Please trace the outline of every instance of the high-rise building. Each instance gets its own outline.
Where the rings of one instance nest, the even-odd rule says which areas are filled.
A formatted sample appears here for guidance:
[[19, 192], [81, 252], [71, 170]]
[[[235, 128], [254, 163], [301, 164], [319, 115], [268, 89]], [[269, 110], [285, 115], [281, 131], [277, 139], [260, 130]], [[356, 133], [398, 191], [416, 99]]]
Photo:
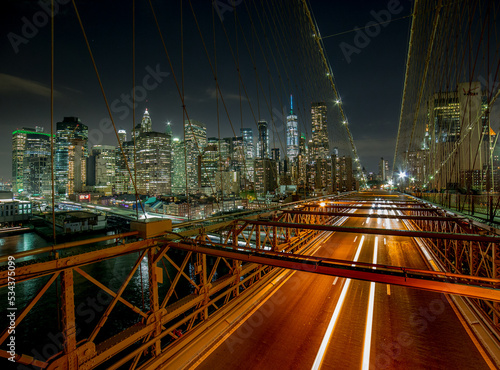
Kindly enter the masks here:
[[86, 161], [88, 156], [87, 153], [87, 144], [86, 140], [80, 139], [74, 139], [70, 141], [68, 148], [68, 164], [67, 193], [69, 195], [74, 194], [78, 192], [82, 192], [86, 183]]
[[148, 110], [146, 107], [140, 126], [141, 124], [141, 133], [150, 132], [152, 131], [152, 121], [149, 114]]
[[[171, 131], [166, 128], [165, 132], [156, 132], [152, 130], [152, 121], [148, 110], [146, 109], [140, 124], [136, 125], [131, 140], [122, 143], [123, 153], [117, 149], [116, 154], [116, 192], [124, 192], [133, 193], [137, 190], [138, 194], [157, 195], [171, 194], [172, 178], [172, 144]], [[134, 189], [134, 181], [136, 186]]]
[[270, 158], [269, 145], [269, 134], [268, 125], [266, 121], [262, 120], [258, 122], [258, 133], [259, 133], [257, 145], [257, 158], [262, 159], [266, 158]]
[[170, 194], [171, 190], [171, 157], [172, 153], [171, 142], [171, 134], [163, 132], [155, 132], [152, 128], [152, 121], [148, 111], [146, 108], [140, 126], [139, 135], [135, 138], [136, 152], [136, 158], [137, 190], [139, 194], [157, 195]]
[[388, 181], [391, 176], [390, 175], [389, 164], [388, 160], [384, 160], [382, 157], [379, 162], [379, 171], [378, 176], [381, 182], [382, 181], [383, 182]]
[[332, 186], [331, 181], [332, 166], [330, 157], [328, 156], [326, 159], [320, 158], [307, 163], [306, 168], [306, 181], [307, 187], [310, 191], [314, 191], [318, 192], [323, 191], [331, 191]]
[[93, 186], [97, 192], [103, 193], [106, 195], [112, 195], [115, 187], [116, 175], [116, 147], [108, 145], [96, 145], [92, 147], [91, 154], [88, 159], [87, 164], [87, 186]]
[[253, 130], [249, 128], [241, 128], [240, 131], [241, 137], [243, 138], [245, 151], [245, 158], [252, 159], [254, 158], [254, 147], [253, 134]]
[[134, 194], [135, 190], [133, 184], [133, 180], [135, 175], [134, 168], [135, 164], [134, 159], [134, 141], [124, 141], [122, 144], [123, 153], [118, 146], [115, 152], [115, 166], [116, 170], [115, 175], [115, 189], [116, 193], [127, 193]]
[[120, 141], [120, 143], [126, 142], [127, 140], [127, 135], [126, 131], [127, 130], [122, 129], [118, 130], [118, 137]]
[[327, 126], [327, 108], [324, 102], [317, 102], [311, 104], [312, 132], [311, 155], [311, 159], [320, 158], [325, 159], [329, 153], [329, 140]]
[[24, 191], [29, 194], [49, 194], [51, 191], [51, 164], [50, 160], [51, 156], [50, 139], [50, 135], [43, 132], [43, 128], [37, 126], [35, 129], [29, 128], [23, 128], [12, 133], [12, 168], [13, 190], [15, 193]]
[[245, 150], [243, 138], [241, 137], [235, 137], [231, 138], [231, 170], [243, 173], [246, 160], [245, 159]]
[[262, 159], [255, 159], [255, 182], [254, 189], [257, 194], [265, 194], [270, 191], [274, 191], [277, 187], [276, 165], [275, 161], [268, 158]]
[[293, 99], [290, 95], [290, 115], [287, 116], [287, 120], [286, 143], [287, 141], [286, 152], [287, 158], [289, 162], [293, 162], [297, 157], [299, 153], [299, 134], [298, 127], [297, 116], [293, 114]]
[[[435, 93], [428, 101], [428, 120], [424, 140], [419, 148], [413, 148], [408, 152], [407, 157], [414, 156], [413, 164], [419, 163], [421, 169], [406, 168], [409, 174], [418, 181], [422, 177], [426, 182], [433, 176], [432, 186], [438, 189], [470, 188], [485, 189], [486, 184], [476, 179], [486, 178], [485, 172], [489, 164], [490, 146], [487, 141], [492, 138], [488, 133], [487, 94], [481, 91], [481, 82], [467, 82], [458, 84], [455, 91], [441, 92]], [[451, 153], [456, 153], [452, 160], [448, 160]], [[419, 150], [426, 151], [416, 155]], [[462, 132], [466, 127], [466, 135]], [[459, 144], [459, 150], [455, 149]]]
[[223, 160], [220, 154], [219, 149], [220, 142], [218, 138], [212, 137], [207, 139], [207, 144], [204, 149], [202, 154], [199, 158], [200, 161], [198, 170], [199, 180], [199, 186], [206, 195], [213, 195], [221, 190], [215, 186], [218, 179], [221, 176]]
[[172, 194], [184, 194], [186, 191], [186, 176], [185, 165], [186, 167], [185, 158], [185, 147], [184, 142], [178, 138], [173, 138], [172, 143], [172, 151], [173, 155], [172, 166]]
[[158, 195], [170, 194], [171, 190], [171, 140], [170, 136], [164, 133], [150, 131], [141, 133], [136, 139], [137, 173], [137, 186], [139, 194]]
[[342, 192], [351, 191], [355, 190], [356, 186], [353, 175], [352, 162], [352, 158], [343, 156], [341, 158], [337, 155], [332, 155], [332, 176], [333, 192]]
[[253, 133], [252, 129], [248, 128], [241, 128], [240, 132], [243, 139], [245, 155], [245, 169], [242, 171], [244, 178], [243, 186], [247, 185], [248, 182], [254, 182], [254, 163], [255, 153], [254, 148]]
[[203, 150], [207, 144], [206, 127], [203, 123], [193, 120], [185, 120], [185, 139], [187, 166], [187, 171], [186, 175], [188, 180], [188, 187], [190, 191], [196, 191], [198, 187], [198, 180], [199, 176], [198, 171], [198, 157], [203, 154]]
[[55, 143], [55, 173], [56, 189], [59, 194], [72, 194], [79, 191], [82, 191], [85, 184], [86, 172], [86, 160], [88, 156], [88, 127], [82, 123], [78, 117], [64, 117], [63, 121], [57, 123]]
[[141, 133], [150, 132], [152, 131], [152, 121], [149, 113], [147, 108], [146, 108], [142, 118], [141, 122], [136, 125], [132, 133], [132, 140], [131, 138], [132, 142], [135, 136], [136, 139]]

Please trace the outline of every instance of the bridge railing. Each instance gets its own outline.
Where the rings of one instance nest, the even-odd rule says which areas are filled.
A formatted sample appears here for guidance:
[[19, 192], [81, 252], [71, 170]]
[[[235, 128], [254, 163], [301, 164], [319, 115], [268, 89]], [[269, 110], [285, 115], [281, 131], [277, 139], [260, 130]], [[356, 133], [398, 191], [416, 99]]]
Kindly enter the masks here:
[[450, 210], [462, 213], [479, 219], [485, 222], [493, 224], [500, 224], [500, 194], [484, 194], [480, 195], [452, 193], [419, 193], [415, 196], [422, 199], [441, 206]]

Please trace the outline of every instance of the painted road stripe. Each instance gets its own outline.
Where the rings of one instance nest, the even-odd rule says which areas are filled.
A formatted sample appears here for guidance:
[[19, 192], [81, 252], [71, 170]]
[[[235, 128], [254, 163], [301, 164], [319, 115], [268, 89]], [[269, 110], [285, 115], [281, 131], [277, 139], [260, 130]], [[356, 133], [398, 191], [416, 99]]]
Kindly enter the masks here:
[[[362, 369], [368, 370], [370, 366], [370, 354], [372, 333], [373, 321], [374, 305], [375, 283], [371, 281], [370, 286], [369, 301], [367, 313], [367, 318], [365, 330], [365, 335], [363, 355]], [[373, 264], [377, 264], [378, 242], [378, 237], [376, 237], [375, 240], [373, 260]], [[372, 268], [375, 269], [375, 267]]]
[[[318, 352], [312, 367], [312, 369], [316, 370], [320, 368], [326, 349], [328, 346], [330, 339], [332, 333], [339, 315], [341, 309], [350, 284], [351, 279], [346, 279], [341, 293], [335, 309], [325, 334], [322, 341]], [[362, 236], [361, 240], [358, 247], [354, 260], [355, 263], [358, 258], [361, 251], [364, 240], [364, 236]]]

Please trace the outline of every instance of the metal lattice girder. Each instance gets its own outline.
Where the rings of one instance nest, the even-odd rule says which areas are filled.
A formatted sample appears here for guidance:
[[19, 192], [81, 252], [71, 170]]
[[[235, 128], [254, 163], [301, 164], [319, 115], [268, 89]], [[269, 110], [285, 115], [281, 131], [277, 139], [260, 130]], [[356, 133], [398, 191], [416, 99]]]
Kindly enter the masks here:
[[[157, 245], [158, 241], [151, 239], [140, 241], [89, 252], [43, 262], [39, 262], [35, 264], [28, 264], [24, 265], [21, 263], [17, 264], [16, 271], [17, 278], [16, 282], [20, 282], [34, 278], [44, 276], [51, 273], [74, 267], [77, 267], [104, 260], [109, 259], [139, 251], [145, 250], [153, 246]], [[7, 271], [0, 271], [0, 288], [7, 285]]]
[[[284, 223], [268, 221], [254, 221], [242, 220], [250, 224], [270, 226], [278, 226], [282, 227], [306, 229], [341, 232], [386, 235], [402, 236], [407, 237], [430, 238], [444, 239], [463, 240], [469, 240], [481, 242], [485, 242], [500, 243], [500, 236], [489, 236], [473, 234], [455, 234], [434, 232], [418, 231], [413, 231], [393, 229], [369, 228], [362, 228], [339, 226], [322, 225], [299, 223]], [[347, 214], [343, 216], [351, 216]]]
[[[78, 246], [86, 245], [90, 243], [96, 243], [98, 242], [116, 239], [118, 245], [124, 238], [138, 235], [138, 231], [132, 231], [124, 233], [94, 238], [90, 240], [82, 240], [64, 243], [58, 244], [55, 246], [50, 246], [16, 253], [12, 255], [17, 260], [23, 257], [39, 255], [40, 254], [53, 252], [55, 250], [62, 250], [72, 248]], [[4, 256], [0, 257], [0, 263], [8, 262], [9, 254]]]
[[[408, 215], [384, 215], [372, 213], [373, 214], [363, 213], [353, 213], [348, 215], [350, 217], [365, 218], [370, 217], [370, 218], [393, 219], [407, 219], [416, 220], [439, 221], [456, 221], [465, 220], [465, 218], [457, 217], [428, 216], [424, 216], [416, 215], [418, 216]], [[281, 211], [286, 214], [307, 215], [319, 215], [338, 216], [342, 217], [347, 215], [345, 213], [337, 212], [328, 212], [314, 211], [286, 210]]]
[[402, 267], [363, 263], [300, 255], [292, 255], [288, 253], [266, 252], [249, 249], [233, 248], [226, 246], [219, 246], [182, 243], [171, 243], [170, 247], [184, 250], [242, 260], [250, 262], [321, 274], [371, 281], [451, 294], [456, 294], [495, 301], [500, 301], [500, 279], [491, 279], [424, 270], [410, 269]]

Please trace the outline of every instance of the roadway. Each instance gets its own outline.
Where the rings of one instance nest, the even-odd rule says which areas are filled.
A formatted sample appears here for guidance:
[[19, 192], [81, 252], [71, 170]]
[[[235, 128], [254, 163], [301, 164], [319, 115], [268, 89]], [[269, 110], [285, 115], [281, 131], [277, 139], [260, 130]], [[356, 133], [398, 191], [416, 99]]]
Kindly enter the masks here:
[[[372, 368], [487, 369], [488, 364], [455, 313], [446, 296], [442, 294], [400, 287], [299, 272], [294, 272], [278, 290], [221, 343], [212, 349], [198, 365], [197, 369], [280, 369], [285, 368], [308, 369], [314, 368], [331, 369]], [[326, 240], [314, 254], [323, 257], [427, 269], [427, 265], [416, 244], [404, 237], [367, 235], [346, 233], [334, 233]], [[349, 218], [344, 225], [356, 227], [405, 228], [400, 220], [378, 220], [374, 218]], [[366, 210], [355, 210], [359, 213], [373, 212]]]

